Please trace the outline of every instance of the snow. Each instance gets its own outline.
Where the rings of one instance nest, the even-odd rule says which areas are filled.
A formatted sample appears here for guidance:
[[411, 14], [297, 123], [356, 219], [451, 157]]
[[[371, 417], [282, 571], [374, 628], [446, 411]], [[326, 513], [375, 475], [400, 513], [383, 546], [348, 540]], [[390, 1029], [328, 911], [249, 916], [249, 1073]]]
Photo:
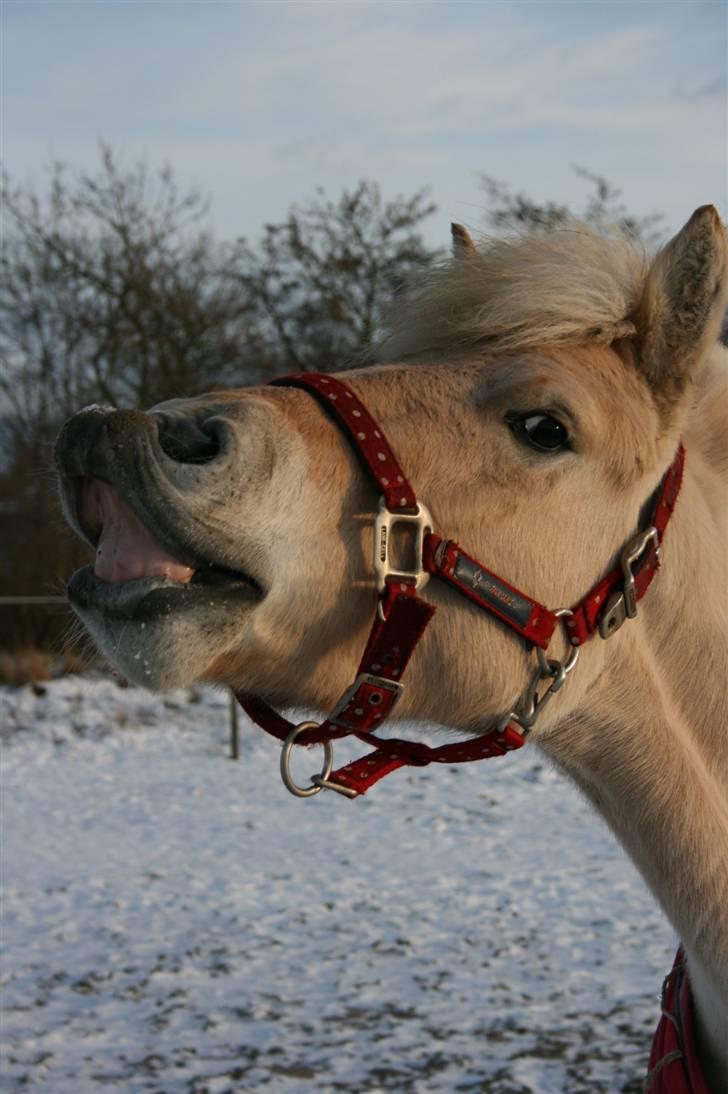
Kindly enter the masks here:
[[[3, 1060], [0, 1089], [75, 1094], [100, 1090], [175, 1092], [493, 1092], [499, 1094], [640, 1091], [663, 978], [674, 956], [673, 933], [613, 838], [572, 787], [532, 747], [504, 760], [396, 773], [355, 803], [329, 793], [303, 802], [288, 795], [278, 777], [278, 745], [241, 718], [242, 756], [237, 764], [227, 759], [228, 699], [222, 692], [205, 689], [159, 697], [102, 677], [67, 677], [40, 688], [0, 689], [4, 850]], [[318, 754], [299, 759], [298, 777], [315, 768]]]

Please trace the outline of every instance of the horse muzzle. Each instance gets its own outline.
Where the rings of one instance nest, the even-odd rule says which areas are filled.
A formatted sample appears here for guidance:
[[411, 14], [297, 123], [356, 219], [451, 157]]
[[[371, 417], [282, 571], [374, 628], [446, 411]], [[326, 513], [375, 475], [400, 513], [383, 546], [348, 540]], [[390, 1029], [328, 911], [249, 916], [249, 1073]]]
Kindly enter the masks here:
[[260, 583], [232, 562], [218, 534], [214, 538], [205, 524], [204, 506], [225, 469], [229, 474], [229, 450], [218, 422], [206, 429], [197, 415], [140, 412], [93, 406], [78, 412], [64, 425], [54, 450], [65, 516], [76, 532], [97, 551], [95, 564], [74, 573], [69, 585], [69, 599], [79, 611], [97, 609], [106, 615], [129, 619], [169, 612], [179, 607], [193, 608], [204, 598], [232, 597], [248, 601], [260, 592]]

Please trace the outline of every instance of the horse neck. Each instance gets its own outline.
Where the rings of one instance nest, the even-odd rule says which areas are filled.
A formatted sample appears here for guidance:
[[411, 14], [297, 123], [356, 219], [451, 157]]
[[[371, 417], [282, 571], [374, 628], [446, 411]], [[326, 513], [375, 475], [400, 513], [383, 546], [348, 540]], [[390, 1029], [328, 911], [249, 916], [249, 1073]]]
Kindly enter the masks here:
[[685, 945], [693, 971], [693, 985], [700, 1025], [721, 1080], [728, 1079], [728, 735], [725, 724], [728, 641], [726, 593], [726, 515], [721, 488], [708, 467], [694, 454], [664, 546], [663, 566], [641, 607], [637, 618], [610, 639], [609, 666], [590, 691], [583, 708], [545, 738], [544, 747], [574, 777], [601, 812], [635, 862]]

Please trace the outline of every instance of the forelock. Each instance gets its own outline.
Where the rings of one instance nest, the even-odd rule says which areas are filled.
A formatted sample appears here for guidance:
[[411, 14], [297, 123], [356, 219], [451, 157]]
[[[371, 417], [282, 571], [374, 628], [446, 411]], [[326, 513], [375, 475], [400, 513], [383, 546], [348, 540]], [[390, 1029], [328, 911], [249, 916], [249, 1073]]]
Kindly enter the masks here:
[[410, 296], [394, 304], [378, 354], [380, 359], [395, 360], [416, 356], [451, 355], [480, 349], [490, 352], [569, 343], [609, 344], [634, 333], [633, 317], [644, 287], [649, 262], [645, 254], [621, 232], [604, 235], [577, 221], [547, 233], [530, 233], [508, 238], [480, 239], [476, 254], [453, 258], [430, 269]]

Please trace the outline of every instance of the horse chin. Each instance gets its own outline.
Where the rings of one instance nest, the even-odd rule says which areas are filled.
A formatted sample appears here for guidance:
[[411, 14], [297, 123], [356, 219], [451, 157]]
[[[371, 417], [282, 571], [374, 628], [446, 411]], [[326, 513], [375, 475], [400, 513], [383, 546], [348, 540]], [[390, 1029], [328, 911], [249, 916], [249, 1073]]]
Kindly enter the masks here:
[[69, 601], [104, 657], [131, 682], [156, 690], [166, 690], [187, 685], [201, 678], [214, 660], [235, 646], [240, 638], [248, 616], [261, 599], [261, 591], [240, 575], [226, 580], [218, 578], [214, 583], [178, 583], [162, 577], [146, 577], [112, 583], [101, 580], [89, 565], [75, 572], [68, 585]]

